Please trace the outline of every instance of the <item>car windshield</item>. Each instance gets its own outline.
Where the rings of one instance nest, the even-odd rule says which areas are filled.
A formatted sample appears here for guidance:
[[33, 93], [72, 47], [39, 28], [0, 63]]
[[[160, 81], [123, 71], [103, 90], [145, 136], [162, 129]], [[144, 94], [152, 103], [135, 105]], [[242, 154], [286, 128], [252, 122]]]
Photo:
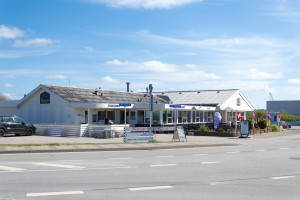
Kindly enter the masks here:
[[14, 119], [16, 123], [20, 123], [24, 122], [25, 123], [29, 123], [25, 121], [25, 120], [18, 117], [15, 117]]

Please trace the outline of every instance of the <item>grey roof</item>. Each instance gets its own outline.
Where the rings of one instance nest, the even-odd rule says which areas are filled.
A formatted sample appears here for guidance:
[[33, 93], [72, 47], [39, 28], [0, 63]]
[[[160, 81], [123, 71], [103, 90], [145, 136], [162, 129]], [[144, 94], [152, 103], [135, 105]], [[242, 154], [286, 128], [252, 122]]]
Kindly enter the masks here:
[[165, 95], [169, 97], [173, 104], [189, 105], [216, 106], [221, 105], [227, 100], [235, 93], [239, 90], [237, 89], [232, 89], [228, 90], [208, 90], [188, 91], [181, 91], [161, 92], [156, 92], [156, 94], [158, 94]]
[[[149, 103], [149, 97], [142, 93], [124, 92], [106, 90], [98, 89], [90, 89], [71, 87], [56, 86], [48, 85], [41, 85], [51, 91], [65, 100], [69, 102], [76, 103], [104, 103], [115, 104], [124, 103], [141, 104], [145, 104]], [[154, 102], [158, 101], [157, 104], [168, 104], [169, 98], [165, 96], [158, 95], [154, 95]]]

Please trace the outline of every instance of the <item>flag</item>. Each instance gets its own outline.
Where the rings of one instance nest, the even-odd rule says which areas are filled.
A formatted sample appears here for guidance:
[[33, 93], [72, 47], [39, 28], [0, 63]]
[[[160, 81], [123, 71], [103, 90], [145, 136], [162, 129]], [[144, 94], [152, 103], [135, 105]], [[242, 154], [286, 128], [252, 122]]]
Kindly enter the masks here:
[[278, 112], [278, 117], [281, 119], [283, 119], [282, 115], [279, 113]]
[[243, 119], [242, 115], [238, 112], [237, 113], [237, 118], [241, 120], [243, 120]]
[[268, 117], [271, 121], [272, 119], [273, 118], [269, 115], [269, 111], [267, 114], [267, 119]]
[[253, 111], [253, 117], [255, 121], [256, 119], [256, 117], [254, 112]]
[[220, 122], [221, 122], [222, 118], [221, 114], [219, 112], [215, 112], [214, 115], [214, 129], [215, 131], [218, 127]]

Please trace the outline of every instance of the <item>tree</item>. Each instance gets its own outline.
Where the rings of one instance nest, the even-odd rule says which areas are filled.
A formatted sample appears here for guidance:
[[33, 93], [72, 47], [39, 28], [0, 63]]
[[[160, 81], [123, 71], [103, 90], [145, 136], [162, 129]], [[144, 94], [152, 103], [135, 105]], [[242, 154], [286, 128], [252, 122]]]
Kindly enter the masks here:
[[7, 101], [9, 99], [5, 97], [6, 96], [0, 95], [0, 101]]
[[266, 111], [262, 110], [255, 110], [256, 122], [260, 121], [262, 118], [266, 116]]
[[258, 126], [261, 128], [259, 129], [264, 129], [268, 126], [267, 125], [266, 119], [262, 118], [258, 123]]

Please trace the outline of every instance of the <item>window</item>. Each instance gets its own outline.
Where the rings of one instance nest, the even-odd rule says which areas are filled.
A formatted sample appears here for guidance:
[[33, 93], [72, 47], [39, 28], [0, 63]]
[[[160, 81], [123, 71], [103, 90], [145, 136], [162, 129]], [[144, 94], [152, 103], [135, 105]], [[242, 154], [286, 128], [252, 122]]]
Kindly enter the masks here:
[[241, 106], [241, 99], [239, 98], [237, 98], [237, 106]]
[[145, 123], [150, 124], [150, 111], [146, 110], [145, 113]]
[[201, 117], [200, 119], [200, 112], [198, 111], [196, 111], [196, 122], [203, 122], [201, 121], [203, 120], [200, 121]]
[[50, 104], [50, 94], [46, 92], [44, 92], [40, 94], [40, 104]]
[[25, 121], [17, 117], [15, 117], [14, 120], [16, 123], [23, 123], [21, 122], [26, 123]]
[[187, 111], [187, 122], [192, 122], [191, 119], [191, 111]]
[[175, 112], [173, 111], [169, 111], [167, 112], [168, 114], [167, 113], [168, 123], [173, 123], [175, 120], [174, 121], [175, 117]]
[[200, 122], [204, 122], [204, 112], [200, 112]]
[[204, 121], [202, 122], [208, 122], [208, 112], [204, 112]]
[[187, 123], [187, 111], [182, 111], [182, 121], [183, 123]]
[[144, 122], [144, 111], [143, 110], [139, 110], [138, 112], [137, 110], [137, 123], [139, 124], [143, 124]]
[[135, 117], [136, 112], [135, 111], [131, 111], [130, 114], [130, 120], [136, 120], [136, 115]]
[[160, 122], [160, 111], [159, 110], [155, 110], [154, 112], [153, 110], [153, 123], [155, 124], [159, 124]]
[[178, 111], [178, 123], [183, 123], [182, 116], [182, 111]]
[[110, 118], [110, 120], [115, 120], [115, 111], [111, 110], [107, 110], [109, 111], [106, 111], [106, 116]]
[[98, 120], [104, 120], [106, 116], [105, 113], [105, 111], [98, 111]]
[[4, 122], [14, 122], [13, 118], [11, 117], [5, 117], [4, 120]]

